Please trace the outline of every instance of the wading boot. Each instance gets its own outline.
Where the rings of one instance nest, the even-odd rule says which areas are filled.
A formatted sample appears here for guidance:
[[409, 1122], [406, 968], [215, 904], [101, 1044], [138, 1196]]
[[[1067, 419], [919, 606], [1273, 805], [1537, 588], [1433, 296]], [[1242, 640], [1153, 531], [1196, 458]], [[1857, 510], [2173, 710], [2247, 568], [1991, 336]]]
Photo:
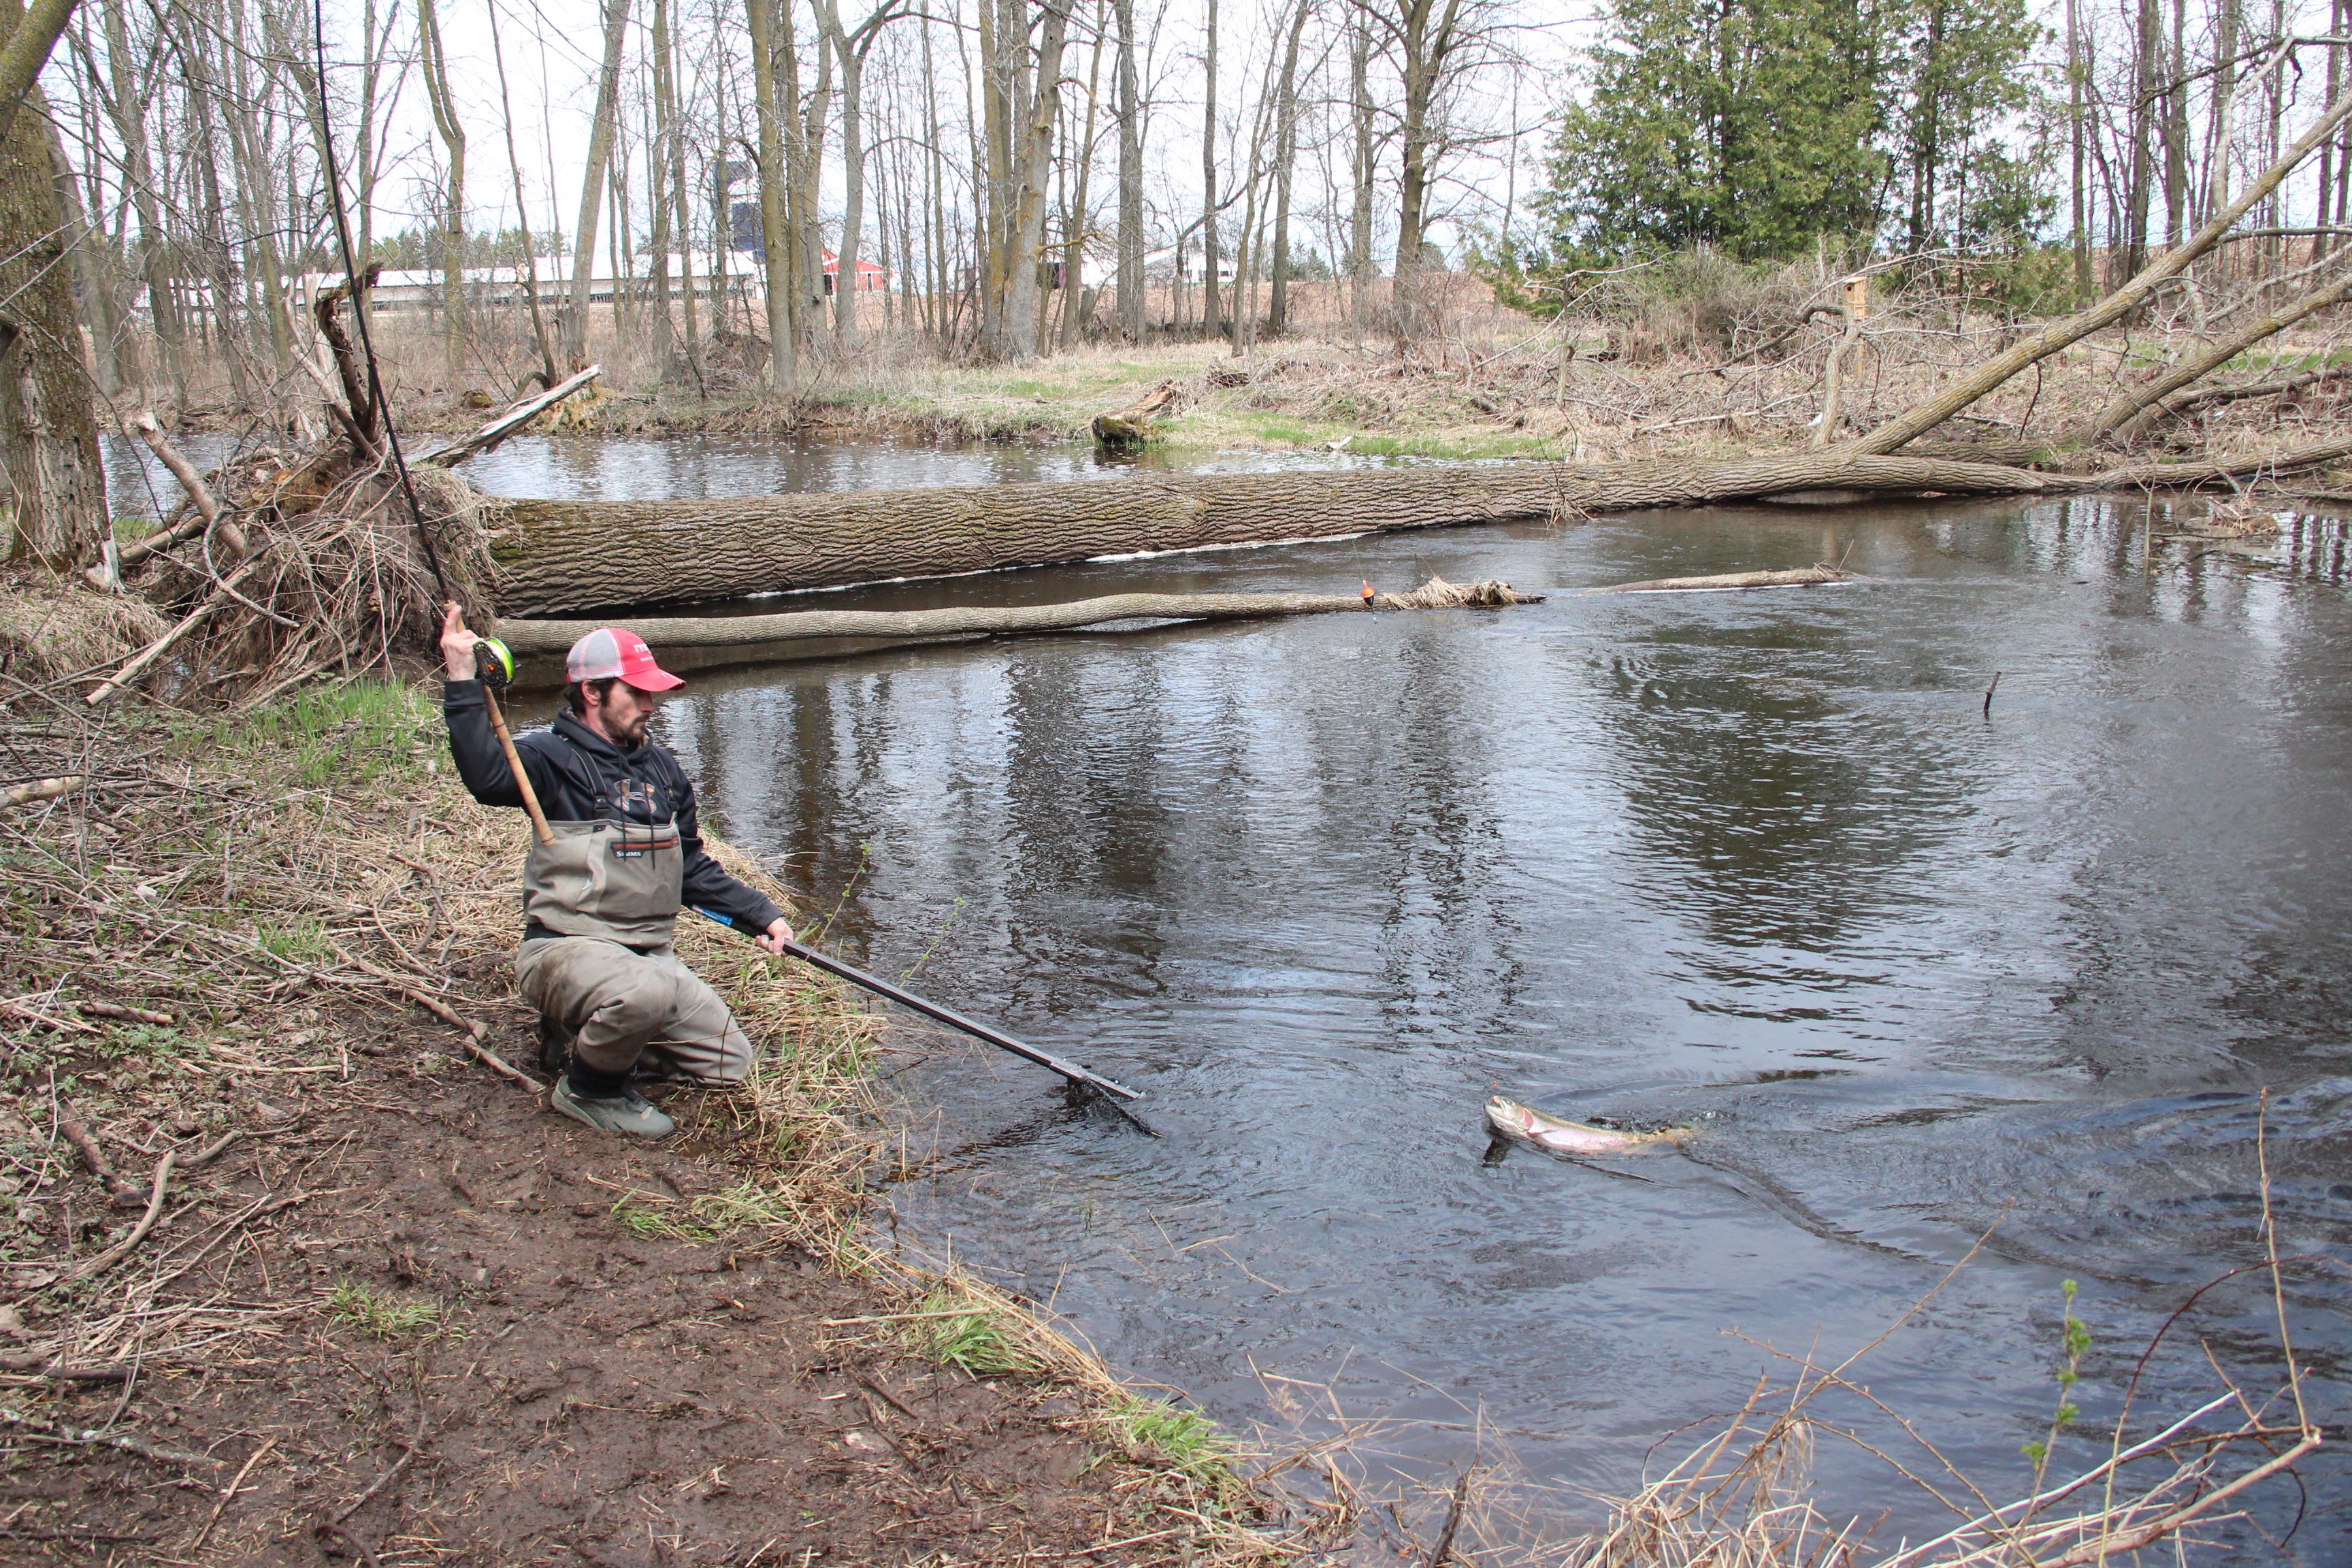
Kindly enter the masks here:
[[553, 1017], [542, 1013], [539, 1019], [537, 1028], [540, 1064], [544, 1073], [552, 1078], [561, 1078], [568, 1065], [575, 1034]]
[[677, 1130], [671, 1118], [633, 1089], [625, 1089], [611, 1099], [577, 1094], [568, 1079], [560, 1079], [550, 1091], [549, 1103], [560, 1113], [596, 1130], [656, 1140], [668, 1136]]

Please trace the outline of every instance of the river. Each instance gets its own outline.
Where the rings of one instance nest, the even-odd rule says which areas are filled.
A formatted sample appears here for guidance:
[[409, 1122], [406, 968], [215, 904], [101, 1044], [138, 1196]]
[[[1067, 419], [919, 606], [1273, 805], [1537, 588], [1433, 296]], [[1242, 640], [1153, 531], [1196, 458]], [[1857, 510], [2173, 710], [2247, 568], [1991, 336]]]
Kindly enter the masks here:
[[[900, 1230], [1056, 1308], [1123, 1371], [1180, 1390], [1236, 1430], [1382, 1420], [1353, 1463], [1439, 1487], [1472, 1460], [1523, 1478], [1534, 1532], [1563, 1531], [1686, 1450], [1684, 1425], [1735, 1405], [1790, 1352], [1841, 1361], [1930, 1297], [1852, 1373], [1998, 1502], [2021, 1496], [2058, 1394], [2063, 1280], [2093, 1339], [2053, 1474], [2089, 1469], [2143, 1348], [2200, 1285], [2261, 1258], [2260, 1130], [2291, 1272], [2286, 1310], [2314, 1416], [2341, 1429], [2352, 1335], [2352, 612], [2340, 526], [2303, 517], [2252, 555], [2158, 543], [2169, 510], [2088, 500], [1801, 512], [1738, 507], [1175, 556], [827, 594], [829, 608], [1061, 600], [1121, 589], [1349, 590], [1499, 576], [1553, 597], [1511, 611], [1355, 615], [969, 645], [700, 675], [659, 721], [730, 837], [775, 858], [850, 955], [1146, 1091], [1150, 1141], [1008, 1058], [944, 1040], [906, 1080], [928, 1169], [887, 1194]], [[2207, 1293], [2148, 1362], [2133, 1406], [2142, 1433], [2219, 1392], [2214, 1362], [2263, 1398], [2280, 1386], [2279, 1324], [2255, 1276]], [[1592, 1167], [1489, 1146], [1479, 1108], [1496, 1091], [1567, 1116], [1696, 1129], [1686, 1146]], [[2352, 1491], [2331, 1447], [2212, 1535], [2253, 1545], [2294, 1527], [2290, 1561], [2338, 1563], [2352, 1548]], [[516, 447], [479, 483], [695, 494], [709, 458]], [[1881, 1545], [1950, 1523], [1946, 1510], [1855, 1446], [1822, 1432], [1814, 1462], [1825, 1509], [1877, 1517]], [[1844, 557], [1874, 585], [1760, 593], [1581, 596], [1594, 584], [1810, 563]], [[884, 454], [842, 458], [807, 483], [940, 482], [975, 476], [971, 459]], [[1834, 1394], [1815, 1408], [1955, 1490], [1888, 1415]], [[1031, 453], [1041, 478], [1084, 470], [1087, 459]]]

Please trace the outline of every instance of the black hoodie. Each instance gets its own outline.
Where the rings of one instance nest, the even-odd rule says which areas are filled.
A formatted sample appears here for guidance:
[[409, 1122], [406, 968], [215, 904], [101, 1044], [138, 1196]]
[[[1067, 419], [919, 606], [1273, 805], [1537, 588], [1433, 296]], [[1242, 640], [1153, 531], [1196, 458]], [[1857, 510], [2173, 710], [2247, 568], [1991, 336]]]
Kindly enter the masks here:
[[[692, 785], [675, 756], [650, 740], [625, 752], [567, 711], [550, 727], [515, 736], [515, 744], [544, 814], [552, 823], [615, 819], [654, 825], [675, 818], [683, 857], [682, 902], [721, 916], [745, 934], [761, 934], [783, 913], [772, 901], [727, 873], [701, 847]], [[474, 798], [486, 805], [521, 807], [523, 799], [488, 720], [482, 687], [477, 679], [446, 681], [445, 713], [457, 771]], [[558, 934], [531, 926], [525, 938]]]

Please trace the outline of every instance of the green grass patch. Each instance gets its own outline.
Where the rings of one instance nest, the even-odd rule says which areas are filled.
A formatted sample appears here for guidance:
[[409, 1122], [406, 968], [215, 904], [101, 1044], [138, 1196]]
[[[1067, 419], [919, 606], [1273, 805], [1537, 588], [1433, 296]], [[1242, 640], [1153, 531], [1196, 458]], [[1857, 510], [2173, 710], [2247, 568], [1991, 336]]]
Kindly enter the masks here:
[[332, 955], [322, 924], [315, 919], [299, 918], [283, 923], [259, 922], [255, 929], [256, 940], [261, 949], [290, 963], [312, 966], [327, 962]]
[[1336, 437], [1328, 427], [1312, 426], [1270, 414], [1252, 414], [1244, 417], [1244, 423], [1251, 432], [1265, 440], [1302, 446], [1321, 445]]
[[369, 679], [316, 689], [247, 712], [226, 716], [195, 726], [183, 740], [187, 745], [248, 760], [255, 778], [287, 787], [317, 789], [355, 786], [421, 773], [425, 760], [441, 749], [441, 719], [423, 687]]
[[1130, 1452], [1154, 1459], [1218, 1493], [1239, 1484], [1234, 1468], [1234, 1443], [1204, 1415], [1168, 1402], [1129, 1394], [1105, 1410], [1102, 1419]]
[[441, 1328], [441, 1310], [436, 1303], [394, 1296], [349, 1280], [339, 1286], [327, 1304], [329, 1315], [349, 1322], [374, 1337], [385, 1340], [408, 1339], [436, 1331]]
[[953, 1290], [933, 1289], [919, 1310], [928, 1315], [909, 1321], [907, 1338], [915, 1350], [939, 1364], [957, 1367], [976, 1377], [1033, 1372], [1034, 1364], [1023, 1352], [999, 1318]]
[[609, 1212], [615, 1220], [633, 1234], [644, 1239], [669, 1239], [701, 1244], [718, 1240], [721, 1230], [636, 1201], [634, 1195], [625, 1195], [614, 1203]]

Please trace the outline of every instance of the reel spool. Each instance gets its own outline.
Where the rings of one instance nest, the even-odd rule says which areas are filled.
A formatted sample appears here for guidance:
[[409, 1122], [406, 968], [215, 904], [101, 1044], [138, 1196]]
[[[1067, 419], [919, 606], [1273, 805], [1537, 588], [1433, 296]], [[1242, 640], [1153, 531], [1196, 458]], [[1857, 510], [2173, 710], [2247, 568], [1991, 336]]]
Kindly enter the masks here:
[[474, 644], [477, 679], [493, 691], [504, 689], [514, 679], [516, 668], [515, 657], [506, 644], [497, 638], [482, 637]]

